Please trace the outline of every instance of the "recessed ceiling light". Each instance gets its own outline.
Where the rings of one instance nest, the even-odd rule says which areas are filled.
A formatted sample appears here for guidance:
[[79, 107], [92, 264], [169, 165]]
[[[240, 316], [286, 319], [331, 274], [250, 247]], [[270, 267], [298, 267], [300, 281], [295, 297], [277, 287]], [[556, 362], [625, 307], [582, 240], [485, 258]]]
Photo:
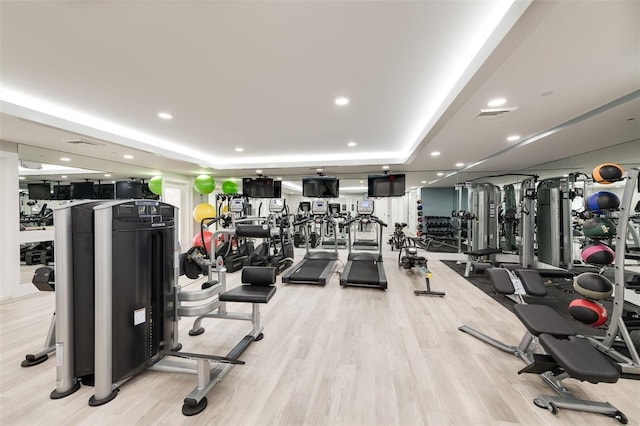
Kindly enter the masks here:
[[388, 165], [384, 165], [383, 167], [382, 165], [382, 169], [387, 170], [389, 169], [389, 166]]
[[365, 182], [362, 180], [360, 180], [359, 183], [361, 183], [361, 184]]
[[204, 169], [208, 169], [210, 167], [203, 165], [199, 165], [197, 166]]
[[463, 167], [464, 165], [464, 163], [460, 162], [458, 163], [456, 163], [455, 166], [458, 167]]
[[244, 148], [239, 147], [235, 148], [235, 151], [238, 152], [242, 152], [245, 150], [243, 149]]
[[507, 141], [509, 141], [511, 142], [519, 140], [521, 137], [518, 135], [514, 135], [507, 137]]
[[262, 171], [261, 169], [257, 169], [259, 170], [255, 170], [257, 171], [255, 172], [259, 174], [263, 172]]
[[507, 101], [505, 98], [496, 98], [494, 99], [493, 99], [487, 103], [487, 106], [492, 107], [496, 107], [504, 105]]
[[134, 155], [126, 154], [122, 156], [126, 159], [131, 159], [135, 158], [132, 156]]
[[282, 177], [277, 177], [276, 180], [282, 180]]
[[439, 172], [438, 171], [437, 176], [442, 176], [445, 174], [443, 172]]
[[421, 184], [426, 184], [426, 181], [422, 180], [424, 181], [421, 181]]
[[348, 104], [349, 103], [349, 99], [345, 97], [339, 97], [335, 99], [335, 104], [339, 106], [343, 106]]
[[71, 161], [71, 159], [67, 157], [61, 157], [60, 160], [63, 161], [67, 162]]
[[159, 114], [158, 112], [158, 117], [163, 119], [168, 120], [172, 119], [173, 117], [170, 113], [164, 112], [160, 112]]
[[61, 175], [61, 178], [66, 179], [67, 177], [67, 175]]
[[441, 153], [438, 151], [432, 151], [430, 155], [434, 157], [439, 156], [440, 156]]
[[24, 176], [19, 176], [19, 180], [24, 180], [27, 178]]
[[352, 141], [351, 141], [347, 143], [347, 146], [351, 147], [355, 147], [357, 144], [356, 142]]
[[104, 177], [111, 177], [111, 174], [107, 174], [109, 173], [105, 174], [104, 173]]
[[322, 172], [323, 170], [323, 168], [316, 168], [317, 173], [318, 172]]

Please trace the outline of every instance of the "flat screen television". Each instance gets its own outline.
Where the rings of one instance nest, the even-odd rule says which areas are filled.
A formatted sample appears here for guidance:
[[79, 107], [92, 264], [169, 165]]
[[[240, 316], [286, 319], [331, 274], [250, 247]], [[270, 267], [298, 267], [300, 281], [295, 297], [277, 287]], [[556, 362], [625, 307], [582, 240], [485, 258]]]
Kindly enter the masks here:
[[115, 185], [111, 183], [109, 184], [102, 184], [94, 185], [94, 198], [104, 200], [111, 199], [115, 199]]
[[71, 200], [71, 189], [70, 185], [54, 185], [53, 190], [53, 194], [52, 199], [57, 200]]
[[375, 174], [373, 175], [368, 175], [368, 197], [390, 197], [405, 196], [405, 174]]
[[29, 199], [34, 200], [51, 200], [51, 189], [49, 183], [30, 183], [26, 186], [28, 186], [28, 191]]
[[243, 178], [242, 191], [243, 196], [250, 198], [281, 198], [281, 181], [278, 181], [271, 178]]
[[331, 198], [339, 198], [339, 180], [334, 176], [304, 176], [302, 181], [303, 191], [303, 196], [306, 197]]
[[138, 181], [118, 181], [115, 185], [115, 195], [116, 199], [138, 199], [142, 198], [142, 183]]
[[94, 182], [72, 182], [70, 186], [71, 186], [71, 199], [94, 199]]

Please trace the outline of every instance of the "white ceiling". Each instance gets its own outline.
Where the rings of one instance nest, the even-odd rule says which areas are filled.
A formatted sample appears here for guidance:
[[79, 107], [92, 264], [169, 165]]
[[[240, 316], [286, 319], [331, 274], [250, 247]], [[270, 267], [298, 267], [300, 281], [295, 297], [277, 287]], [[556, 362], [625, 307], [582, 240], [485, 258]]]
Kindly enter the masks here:
[[[640, 165], [640, 2], [636, 1], [459, 1], [171, 2], [45, 2], [1, 1], [0, 6], [0, 139], [20, 144], [20, 157], [26, 160], [58, 163], [61, 156], [71, 157], [73, 165], [121, 176], [150, 176], [161, 171], [193, 175], [206, 171], [220, 177], [248, 177], [261, 168], [264, 174], [294, 181], [324, 166], [326, 173], [356, 180], [389, 165], [392, 171], [409, 173], [409, 185], [449, 185], [472, 176], [538, 168], [549, 162], [625, 143], [638, 146], [636, 157], [601, 159]], [[503, 96], [516, 110], [495, 121], [474, 120], [490, 99]], [[63, 140], [80, 137], [95, 144], [72, 145]], [[351, 103], [340, 108], [332, 102], [339, 96], [349, 97]], [[166, 110], [175, 117], [167, 122], [156, 115]], [[520, 134], [521, 142], [506, 142], [507, 135]], [[589, 169], [596, 164], [572, 162], [572, 166]], [[133, 161], [121, 158], [125, 152], [134, 155]]]

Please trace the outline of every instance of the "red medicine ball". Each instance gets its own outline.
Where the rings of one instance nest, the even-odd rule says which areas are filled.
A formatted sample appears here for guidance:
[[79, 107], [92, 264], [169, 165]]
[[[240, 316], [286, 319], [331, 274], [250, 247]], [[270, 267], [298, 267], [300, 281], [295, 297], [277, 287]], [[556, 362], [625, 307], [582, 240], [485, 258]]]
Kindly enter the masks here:
[[574, 319], [590, 326], [595, 327], [605, 324], [608, 318], [607, 312], [604, 306], [594, 301], [583, 299], [574, 299], [569, 305], [569, 310], [570, 314]]

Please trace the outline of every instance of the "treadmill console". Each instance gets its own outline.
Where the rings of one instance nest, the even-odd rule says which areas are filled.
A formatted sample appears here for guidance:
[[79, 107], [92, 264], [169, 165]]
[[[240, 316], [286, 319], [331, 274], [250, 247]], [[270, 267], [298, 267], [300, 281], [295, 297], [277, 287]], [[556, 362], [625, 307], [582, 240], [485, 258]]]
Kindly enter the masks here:
[[311, 213], [314, 215], [326, 215], [328, 211], [328, 206], [325, 200], [316, 200], [312, 202], [311, 209]]
[[271, 198], [269, 204], [269, 211], [272, 213], [281, 213], [284, 209], [284, 200], [279, 198]]
[[372, 215], [374, 212], [374, 204], [373, 200], [372, 200], [366, 199], [368, 200], [358, 200], [356, 206], [356, 210], [359, 215]]
[[243, 213], [244, 209], [244, 200], [240, 198], [235, 198], [230, 200], [229, 209], [230, 213]]

